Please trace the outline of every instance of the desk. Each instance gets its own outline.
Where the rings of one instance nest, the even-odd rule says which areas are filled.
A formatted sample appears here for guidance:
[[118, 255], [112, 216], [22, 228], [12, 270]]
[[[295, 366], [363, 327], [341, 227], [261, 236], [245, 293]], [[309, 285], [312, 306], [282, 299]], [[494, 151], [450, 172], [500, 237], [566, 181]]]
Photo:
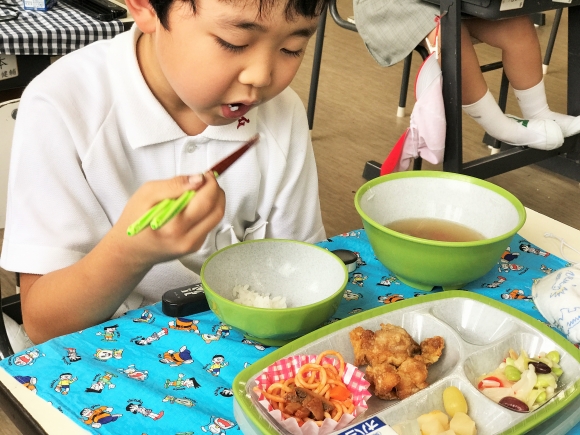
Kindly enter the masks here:
[[[222, 369], [220, 377], [213, 378], [202, 369], [203, 364], [209, 361], [207, 356], [225, 350], [221, 345], [235, 346], [237, 352], [244, 353], [243, 360], [250, 363], [272, 351], [274, 348], [258, 350], [239, 342], [241, 336], [234, 331], [227, 337], [218, 342], [204, 343], [200, 341], [200, 336], [192, 333], [170, 330], [169, 336], [161, 338], [158, 342], [154, 342], [149, 346], [138, 347], [130, 343], [125, 345], [125, 354], [118, 361], [111, 359], [106, 362], [95, 362], [87, 351], [82, 355], [85, 360], [91, 361], [94, 367], [100, 367], [101, 371], [107, 368], [118, 375], [114, 380], [119, 389], [123, 388], [122, 379], [123, 374], [118, 371], [117, 367], [125, 367], [129, 364], [141, 365], [154, 364], [149, 366], [149, 378], [144, 382], [129, 379], [129, 385], [134, 387], [134, 391], [128, 392], [130, 398], [140, 397], [139, 389], [146, 385], [156, 386], [154, 381], [155, 375], [152, 371], [160, 367], [175, 375], [180, 372], [192, 374], [191, 370], [195, 369], [194, 364], [177, 367], [167, 367], [155, 361], [149, 363], [145, 362], [145, 354], [153, 354], [155, 360], [156, 350], [163, 350], [173, 334], [181, 334], [188, 337], [187, 342], [194, 358], [198, 364], [195, 375], [199, 382], [203, 386], [211, 385], [210, 391], [218, 391], [219, 387], [215, 389], [216, 384], [208, 384], [212, 378], [219, 382], [231, 381], [242, 365], [238, 362]], [[58, 411], [49, 404], [36, 395], [32, 394], [12, 377], [15, 371], [21, 369], [4, 365], [10, 374], [0, 367], [0, 404], [9, 416], [15, 420], [17, 424], [25, 434], [74, 434], [87, 433], [84, 429]], [[165, 416], [160, 421], [161, 429], [173, 422], [170, 413], [176, 409], [188, 409], [192, 416], [184, 421], [196, 419], [195, 413], [206, 413], [204, 425], [210, 418], [209, 413], [231, 419], [233, 415], [233, 410], [224, 408], [232, 406], [232, 402], [216, 394], [212, 394], [213, 400], [205, 402], [200, 399], [201, 389], [190, 388], [175, 392], [170, 388], [157, 385], [157, 394], [173, 394], [180, 397], [185, 396], [198, 401], [193, 408], [186, 408], [176, 403], [172, 404], [164, 403], [160, 400], [146, 400], [143, 396], [143, 404], [157, 413], [161, 410], [165, 410]], [[544, 238], [544, 234], [547, 230], [576, 247], [580, 246], [580, 231], [574, 229], [537, 213], [531, 210], [527, 210], [528, 216], [526, 223], [512, 243], [516, 249], [511, 248], [513, 253], [517, 248], [522, 236], [537, 246], [556, 255], [560, 255], [559, 242], [555, 239]], [[44, 395], [54, 401], [61, 400], [58, 404], [62, 405], [75, 394], [88, 395], [87, 403], [104, 405], [107, 400], [111, 400], [113, 390], [105, 390], [100, 394], [82, 392], [90, 383], [82, 379], [71, 385], [71, 394], [63, 399], [60, 394], [54, 393], [52, 385], [48, 385], [54, 376], [50, 375], [48, 381], [44, 379], [41, 387], [39, 374], [38, 388], [44, 388]], [[367, 281], [366, 297], [359, 301], [343, 300], [336, 315], [340, 317], [346, 317], [346, 313], [361, 303], [370, 304], [381, 304], [377, 300], [377, 295], [383, 295], [387, 292], [403, 292], [403, 284], [386, 287], [373, 285], [373, 277]], [[132, 428], [141, 428], [141, 424], [153, 422], [142, 415], [134, 415], [126, 411], [120, 404], [127, 405], [127, 399], [114, 405], [115, 411], [123, 414], [119, 422], [110, 423], [111, 428], [102, 433], [115, 433], [115, 423], [117, 431], [126, 429], [130, 420]], [[84, 341], [91, 340], [95, 343], [104, 343], [95, 338], [95, 331], [103, 330], [102, 325], [82, 331], [84, 335], [76, 333], [65, 337], [81, 337]], [[359, 230], [333, 238], [334, 242], [321, 242], [325, 246], [346, 242], [350, 238], [360, 235]], [[203, 332], [208, 331], [211, 320], [212, 313], [201, 313], [199, 326], [199, 330]], [[565, 261], [549, 256], [540, 260], [552, 268], [564, 267]], [[57, 358], [52, 363], [59, 364], [62, 370], [74, 372], [76, 363], [67, 364]], [[166, 325], [169, 318], [164, 318], [156, 312], [158, 318], [155, 324], [149, 325], [151, 330], [158, 330], [159, 326]], [[570, 250], [565, 250], [564, 255], [571, 261], [580, 261], [580, 255]], [[44, 348], [47, 354], [55, 349], [62, 353], [63, 343], [60, 339], [55, 339], [53, 349]], [[365, 289], [349, 283], [347, 287], [352, 289], [351, 293], [359, 292], [364, 293]], [[511, 271], [508, 279], [524, 279], [528, 280], [534, 276], [519, 278], [518, 272]], [[185, 430], [200, 433], [200, 423], [195, 423]], [[132, 360], [130, 354], [136, 350], [143, 353], [143, 357], [136, 362], [134, 353]], [[34, 367], [40, 369], [43, 363], [47, 362], [48, 356], [39, 359]], [[362, 258], [372, 258], [368, 252], [360, 252]], [[124, 321], [131, 322], [130, 318], [135, 318], [135, 311], [131, 313]], [[79, 418], [78, 405], [71, 418]], [[494, 270], [487, 278], [495, 278], [498, 272]], [[156, 433], [174, 433], [166, 432], [147, 431], [149, 435]], [[532, 302], [523, 300], [517, 303], [528, 304]], [[413, 289], [407, 289], [411, 297], [413, 296]], [[227, 359], [233, 356], [228, 353], [224, 353]], [[46, 364], [42, 370], [47, 370], [51, 367]], [[121, 324], [123, 318], [113, 321]], [[578, 399], [570, 406], [580, 403]], [[475, 288], [481, 289], [481, 282]], [[231, 430], [227, 435], [237, 433]], [[202, 352], [206, 352], [206, 356], [200, 356]], [[156, 377], [164, 379], [165, 375]], [[482, 290], [482, 295], [488, 290]], [[529, 287], [525, 292], [529, 294]]]
[[456, 0], [425, 0], [431, 3], [439, 4], [441, 12], [441, 55], [443, 78], [443, 93], [445, 104], [446, 119], [454, 121], [447, 123], [445, 152], [443, 170], [450, 172], [461, 173], [479, 178], [487, 178], [553, 157], [560, 154], [573, 151], [579, 143], [577, 135], [566, 139], [563, 146], [555, 150], [547, 151], [518, 147], [512, 147], [497, 154], [463, 163], [462, 146], [461, 70], [460, 29], [462, 12], [486, 19], [499, 19], [568, 7], [568, 76], [575, 80], [568, 80], [567, 99], [567, 113], [571, 115], [580, 115], [580, 84], [575, 78], [580, 77], [580, 6], [580, 0], [573, 0], [569, 3], [556, 2], [551, 0], [524, 0], [522, 8], [503, 11], [499, 11], [502, 0], [465, 0], [461, 2], [461, 11]]
[[[98, 21], [70, 6], [60, 3], [48, 12], [34, 11], [25, 11], [20, 0], [5, 0], [0, 7], [0, 16], [4, 14], [3, 9], [9, 6], [11, 10], [17, 8], [21, 11], [18, 19], [12, 21], [0, 22], [0, 63], [9, 74], [14, 71], [13, 62], [17, 63], [18, 75], [11, 78], [0, 80], [0, 102], [14, 98], [9, 91], [24, 88], [33, 78], [50, 65], [52, 57], [66, 54], [96, 40], [110, 38], [132, 26], [133, 20], [129, 14], [126, 18], [109, 22]], [[112, 0], [119, 5], [125, 7], [122, 3]]]

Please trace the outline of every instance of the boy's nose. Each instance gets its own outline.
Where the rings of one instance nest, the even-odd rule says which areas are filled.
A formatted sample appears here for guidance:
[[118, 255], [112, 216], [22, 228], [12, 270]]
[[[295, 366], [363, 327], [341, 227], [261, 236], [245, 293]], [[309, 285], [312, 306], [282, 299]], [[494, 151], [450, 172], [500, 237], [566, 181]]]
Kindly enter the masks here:
[[272, 68], [271, 61], [264, 59], [257, 59], [242, 70], [239, 75], [239, 79], [240, 83], [259, 88], [270, 85], [272, 78]]

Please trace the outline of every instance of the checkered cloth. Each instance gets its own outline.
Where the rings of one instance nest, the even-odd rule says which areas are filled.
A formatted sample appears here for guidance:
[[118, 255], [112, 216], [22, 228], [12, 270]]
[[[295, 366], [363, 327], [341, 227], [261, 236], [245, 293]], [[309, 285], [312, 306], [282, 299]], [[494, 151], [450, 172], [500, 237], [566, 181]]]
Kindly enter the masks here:
[[123, 24], [118, 20], [106, 22], [99, 21], [76, 9], [64, 3], [59, 3], [47, 12], [24, 10], [22, 0], [0, 0], [0, 17], [13, 14], [17, 10], [20, 14], [16, 20], [0, 22], [0, 54], [31, 55], [63, 55], [89, 44], [98, 40], [111, 38], [124, 31]]

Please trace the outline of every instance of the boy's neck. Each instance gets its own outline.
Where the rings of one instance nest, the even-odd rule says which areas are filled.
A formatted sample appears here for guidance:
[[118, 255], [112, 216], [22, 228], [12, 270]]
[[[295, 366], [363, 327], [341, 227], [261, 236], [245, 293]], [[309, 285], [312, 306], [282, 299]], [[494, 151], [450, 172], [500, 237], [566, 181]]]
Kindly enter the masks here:
[[206, 129], [207, 125], [199, 119], [195, 113], [177, 96], [165, 78], [159, 66], [153, 46], [153, 42], [149, 34], [141, 34], [137, 42], [136, 50], [138, 63], [142, 74], [150, 90], [156, 98], [184, 132], [190, 136], [194, 136], [200, 134]]

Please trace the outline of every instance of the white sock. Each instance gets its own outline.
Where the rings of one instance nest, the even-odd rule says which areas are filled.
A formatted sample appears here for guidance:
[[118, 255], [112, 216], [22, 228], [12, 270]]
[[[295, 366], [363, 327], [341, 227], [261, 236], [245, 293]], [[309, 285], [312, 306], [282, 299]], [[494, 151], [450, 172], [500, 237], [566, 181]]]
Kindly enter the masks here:
[[478, 101], [470, 105], [464, 105], [462, 109], [487, 131], [486, 132], [496, 139], [503, 142], [511, 145], [526, 146], [533, 148], [545, 150], [550, 150], [561, 146], [564, 140], [562, 131], [558, 124], [552, 120], [542, 119], [523, 120], [503, 113], [497, 103], [489, 89], [486, 94]]
[[580, 132], [580, 116], [576, 117], [564, 114], [557, 113], [550, 110], [547, 101], [544, 81], [543, 79], [535, 86], [526, 90], [513, 90], [517, 99], [524, 118], [535, 119], [548, 119], [553, 120], [559, 125], [563, 132], [564, 137], [568, 137], [576, 134]]

